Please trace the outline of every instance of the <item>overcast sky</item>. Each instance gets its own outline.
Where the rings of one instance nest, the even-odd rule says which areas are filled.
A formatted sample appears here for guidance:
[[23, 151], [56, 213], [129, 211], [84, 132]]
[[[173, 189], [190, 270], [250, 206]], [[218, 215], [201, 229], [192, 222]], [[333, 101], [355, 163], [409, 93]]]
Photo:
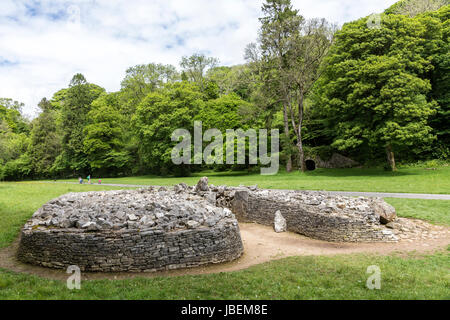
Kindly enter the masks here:
[[[45, 0], [41, 1], [9, 0], [0, 0], [0, 97], [11, 98], [25, 103], [24, 113], [35, 117], [37, 110], [36, 106], [42, 97], [51, 98], [55, 91], [67, 86], [74, 73], [83, 73], [89, 82], [95, 83], [110, 91], [118, 91], [127, 68], [134, 65], [152, 62], [178, 65], [182, 56], [199, 52], [219, 58], [222, 65], [231, 65], [244, 63], [243, 54], [246, 44], [256, 41], [262, 0], [95, 0], [65, 1]], [[397, 0], [293, 0], [294, 6], [307, 18], [322, 17], [339, 24], [382, 11]]]

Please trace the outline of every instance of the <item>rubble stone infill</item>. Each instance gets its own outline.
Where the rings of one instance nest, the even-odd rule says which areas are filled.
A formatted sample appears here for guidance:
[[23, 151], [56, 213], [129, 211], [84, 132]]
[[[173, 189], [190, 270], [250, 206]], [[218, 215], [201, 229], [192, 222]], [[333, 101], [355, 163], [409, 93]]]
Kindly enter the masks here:
[[356, 198], [340, 196], [330, 196], [325, 193], [298, 191], [270, 190], [258, 189], [257, 186], [247, 187], [207, 186], [207, 180], [203, 179], [194, 187], [189, 187], [185, 185], [179, 185], [174, 188], [179, 192], [187, 192], [202, 196], [212, 204], [229, 209], [234, 213], [239, 221], [256, 223], [269, 226], [274, 226], [275, 218], [278, 211], [286, 221], [287, 230], [316, 239], [334, 242], [397, 242], [399, 239], [390, 228], [384, 225], [396, 219], [395, 209], [380, 198], [371, 199], [362, 197]]
[[243, 246], [237, 221], [230, 210], [213, 206], [201, 197], [188, 194], [178, 194], [164, 188], [149, 188], [140, 190], [76, 193], [71, 193], [50, 201], [37, 211], [22, 229], [18, 257], [23, 262], [56, 268], [65, 268], [70, 265], [78, 265], [82, 271], [118, 272], [116, 271], [143, 272], [193, 267], [211, 263], [227, 262], [239, 258], [243, 252]]
[[213, 263], [229, 262], [238, 258], [244, 253], [238, 222], [252, 222], [274, 227], [276, 232], [292, 231], [316, 239], [335, 242], [395, 242], [406, 239], [412, 234], [434, 237], [436, 230], [408, 219], [397, 218], [395, 209], [380, 198], [333, 196], [326, 193], [258, 189], [257, 186], [247, 187], [210, 186], [205, 176], [193, 187], [181, 183], [172, 188], [152, 187], [136, 190], [71, 193], [50, 201], [39, 209], [26, 224], [22, 230], [18, 256], [21, 261], [53, 268], [65, 268], [70, 265], [77, 265], [84, 271], [119, 272], [144, 272], [193, 267]]

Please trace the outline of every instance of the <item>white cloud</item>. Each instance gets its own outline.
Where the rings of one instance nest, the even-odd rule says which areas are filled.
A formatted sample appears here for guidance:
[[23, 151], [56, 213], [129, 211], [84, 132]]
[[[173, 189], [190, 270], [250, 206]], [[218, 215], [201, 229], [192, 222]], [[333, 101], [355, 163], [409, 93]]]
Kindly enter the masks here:
[[[201, 52], [219, 58], [222, 64], [230, 65], [242, 63], [245, 45], [256, 40], [262, 1], [248, 0], [125, 0], [114, 1], [102, 0], [59, 1], [1, 0], [0, 5], [0, 97], [8, 97], [26, 103], [25, 114], [35, 115], [37, 102], [44, 96], [49, 98], [59, 89], [67, 86], [73, 74], [81, 71], [89, 81], [105, 87], [109, 92], [118, 90], [126, 69], [133, 65], [152, 62], [178, 64], [181, 56]], [[293, 0], [294, 6], [306, 17], [324, 17], [333, 22], [342, 23], [383, 10], [397, 1], [395, 0]]]

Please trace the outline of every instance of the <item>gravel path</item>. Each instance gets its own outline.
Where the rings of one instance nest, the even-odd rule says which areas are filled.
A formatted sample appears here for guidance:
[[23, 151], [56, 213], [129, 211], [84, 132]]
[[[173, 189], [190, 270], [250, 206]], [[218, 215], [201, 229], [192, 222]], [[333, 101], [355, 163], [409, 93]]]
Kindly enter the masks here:
[[[413, 199], [436, 200], [450, 200], [450, 194], [425, 194], [403, 193], [391, 193], [369, 192], [358, 192], [336, 191], [311, 191], [303, 190], [309, 192], [325, 192], [331, 195], [335, 195], [357, 197], [361, 196], [366, 197], [394, 198]], [[149, 185], [141, 185], [119, 184], [100, 184], [103, 186], [138, 188], [143, 188], [151, 186]], [[79, 184], [75, 182], [49, 182], [52, 183]], [[97, 183], [92, 185], [98, 185]]]
[[332, 191], [324, 191], [332, 195], [351, 196], [360, 197], [358, 196], [369, 197], [394, 198], [413, 199], [438, 200], [450, 200], [450, 195], [446, 194], [424, 194], [402, 193], [390, 193], [368, 192], [354, 192]]

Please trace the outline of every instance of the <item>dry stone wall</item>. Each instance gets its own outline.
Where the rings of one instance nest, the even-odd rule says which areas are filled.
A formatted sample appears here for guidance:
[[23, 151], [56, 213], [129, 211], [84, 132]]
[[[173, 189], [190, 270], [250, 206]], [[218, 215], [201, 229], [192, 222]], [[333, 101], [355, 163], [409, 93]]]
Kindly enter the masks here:
[[179, 184], [170, 189], [150, 187], [146, 189], [99, 192], [71, 193], [50, 201], [38, 210], [22, 229], [18, 257], [23, 262], [55, 268], [64, 268], [75, 264], [83, 271], [119, 272], [150, 272], [162, 270], [194, 267], [206, 264], [231, 261], [241, 257], [243, 250], [238, 221], [253, 222], [274, 227], [276, 232], [291, 231], [316, 239], [338, 242], [394, 242], [399, 240], [392, 230], [392, 222], [396, 217], [395, 209], [381, 199], [355, 198], [300, 191], [261, 190], [256, 187], [233, 187], [208, 185], [208, 178], [202, 178], [195, 187]]
[[277, 210], [286, 219], [287, 230], [317, 239], [336, 242], [394, 242], [399, 240], [390, 230], [380, 223], [380, 216], [375, 213], [372, 200], [363, 198], [359, 199], [343, 198], [328, 198], [324, 195], [315, 195], [311, 197], [303, 193], [285, 191], [282, 196], [277, 192], [267, 190], [260, 192], [250, 192], [246, 190], [237, 190], [231, 203], [231, 208], [240, 221], [253, 222], [265, 225], [273, 225]]
[[118, 271], [143, 272], [193, 267], [211, 263], [217, 263], [235, 260], [244, 252], [238, 224], [233, 214], [228, 209], [215, 207], [202, 198], [194, 195], [176, 193], [163, 188], [159, 190], [120, 191], [77, 193], [69, 194], [51, 201], [38, 210], [22, 230], [18, 256], [21, 261], [53, 268], [65, 268], [70, 265], [78, 265], [82, 271], [91, 271], [114, 272]]
[[394, 220], [396, 216], [395, 209], [380, 198], [371, 199], [361, 197], [357, 198], [338, 196], [330, 196], [325, 193], [314, 193], [302, 191], [270, 190], [259, 190], [256, 186], [250, 187], [239, 187], [211, 186], [208, 191], [199, 192], [197, 187], [194, 192], [203, 196], [219, 206], [229, 208], [236, 216], [239, 221], [246, 222], [253, 222], [269, 226], [274, 226], [276, 215], [278, 211], [286, 221], [287, 230], [317, 239], [335, 242], [395, 242], [400, 239], [388, 228], [384, 224]]

